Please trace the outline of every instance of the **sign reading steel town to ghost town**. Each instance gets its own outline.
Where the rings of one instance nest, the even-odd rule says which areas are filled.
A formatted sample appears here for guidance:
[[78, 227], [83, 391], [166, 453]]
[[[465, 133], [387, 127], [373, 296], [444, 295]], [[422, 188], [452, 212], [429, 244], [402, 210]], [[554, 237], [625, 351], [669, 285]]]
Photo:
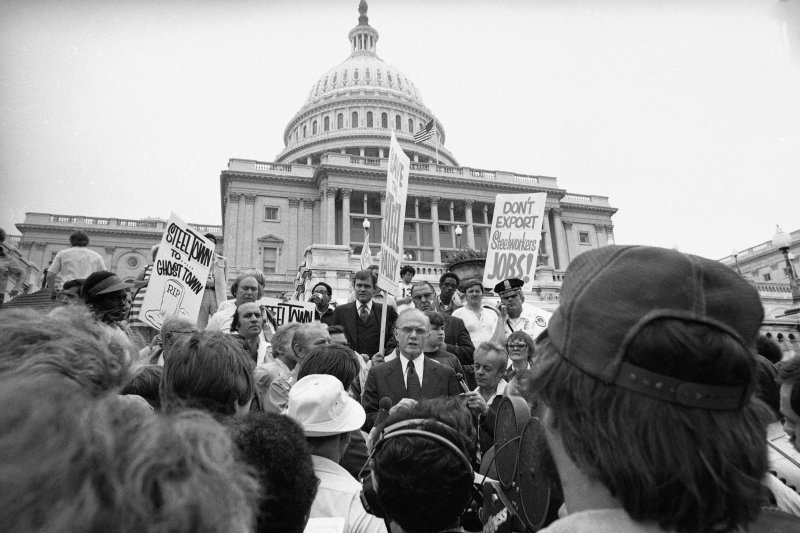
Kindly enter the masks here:
[[382, 223], [380, 256], [378, 276], [379, 275], [379, 287], [395, 297], [399, 295], [398, 281], [401, 261], [403, 254], [403, 231], [410, 165], [410, 160], [402, 150], [392, 130], [388, 163], [386, 197]]
[[492, 287], [504, 279], [513, 278], [521, 279], [525, 285], [525, 290], [529, 290], [534, 278], [538, 255], [547, 193], [531, 193], [529, 194], [501, 194], [496, 197], [492, 226], [488, 246], [483, 282], [485, 287]]
[[161, 241], [155, 260], [140, 313], [140, 319], [157, 329], [161, 328], [165, 318], [175, 315], [185, 317], [193, 321], [197, 320], [210, 267], [214, 257], [214, 244], [172, 213]]

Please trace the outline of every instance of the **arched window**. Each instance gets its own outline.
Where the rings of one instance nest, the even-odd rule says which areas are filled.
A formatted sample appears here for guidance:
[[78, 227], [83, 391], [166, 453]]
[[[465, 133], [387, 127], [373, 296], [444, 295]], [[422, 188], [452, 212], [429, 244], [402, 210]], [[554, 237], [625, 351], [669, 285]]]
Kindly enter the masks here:
[[351, 128], [357, 128], [358, 126], [358, 113], [356, 112], [352, 112], [351, 117]]
[[388, 128], [388, 117], [387, 113], [382, 113], [381, 116], [381, 127], [384, 128]]
[[304, 125], [303, 128], [303, 137], [304, 139], [307, 135], [307, 126]]
[[324, 119], [324, 131], [326, 131], [326, 132], [330, 130], [330, 117], [326, 116]]
[[408, 131], [409, 133], [413, 133], [413, 119], [409, 118], [408, 121]]
[[341, 129], [344, 127], [343, 124], [343, 114], [341, 113], [340, 112], [337, 116], [337, 129]]
[[402, 129], [402, 121], [400, 115], [396, 115], [395, 122], [395, 128], [397, 131], [401, 131]]
[[312, 123], [312, 135], [316, 134], [317, 132], [317, 122], [315, 119]]
[[358, 80], [359, 78], [359, 71], [356, 67], [354, 70], [353, 76], [354, 80]]
[[372, 126], [373, 128], [373, 113], [370, 111], [368, 111], [367, 114], [367, 127], [371, 128]]

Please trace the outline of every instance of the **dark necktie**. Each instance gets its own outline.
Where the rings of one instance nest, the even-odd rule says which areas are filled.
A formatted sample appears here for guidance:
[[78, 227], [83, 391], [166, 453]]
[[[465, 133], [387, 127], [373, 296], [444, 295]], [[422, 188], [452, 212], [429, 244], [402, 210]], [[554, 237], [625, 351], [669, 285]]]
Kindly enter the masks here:
[[407, 371], [407, 389], [408, 397], [417, 401], [422, 401], [422, 395], [421, 386], [418, 374], [416, 372], [415, 366], [413, 361], [409, 361]]
[[360, 318], [362, 322], [362, 323], [366, 324], [367, 321], [369, 317], [369, 311], [367, 307], [367, 306], [362, 304], [360, 310]]

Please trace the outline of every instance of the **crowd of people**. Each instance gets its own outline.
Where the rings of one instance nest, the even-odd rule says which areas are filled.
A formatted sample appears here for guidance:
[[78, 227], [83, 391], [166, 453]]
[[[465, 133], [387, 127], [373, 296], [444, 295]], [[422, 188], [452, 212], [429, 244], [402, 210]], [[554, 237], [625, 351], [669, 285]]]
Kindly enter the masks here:
[[552, 314], [526, 303], [521, 279], [504, 279], [492, 288], [500, 305], [488, 305], [482, 281], [445, 273], [437, 284], [414, 280], [413, 267], [405, 267], [398, 300], [380, 299], [375, 270], [354, 272], [350, 302], [336, 304], [332, 287], [321, 281], [309, 291], [316, 309], [314, 322], [280, 324], [259, 301], [267, 288], [263, 273], [246, 271], [231, 283], [229, 298], [219, 301], [225, 274], [221, 263], [208, 279], [203, 318], [168, 317], [158, 332], [148, 332], [129, 314], [137, 292], [147, 285], [126, 283], [85, 252], [85, 233], [50, 266], [65, 282], [52, 295], [62, 305], [49, 313], [0, 309], [0, 518], [7, 531], [307, 532], [311, 531], [438, 533], [482, 530], [475, 513], [483, 504], [479, 486], [493, 472], [496, 420], [505, 398], [521, 398], [543, 427], [538, 452], [552, 469], [550, 482], [558, 486], [558, 505], [542, 532], [652, 532], [800, 531], [800, 496], [769, 470], [766, 426], [779, 422], [800, 453], [800, 357], [785, 360], [758, 331], [764, 314], [759, 297], [751, 284], [720, 263], [671, 250], [639, 246], [610, 246], [579, 255], [565, 272], [559, 306]]

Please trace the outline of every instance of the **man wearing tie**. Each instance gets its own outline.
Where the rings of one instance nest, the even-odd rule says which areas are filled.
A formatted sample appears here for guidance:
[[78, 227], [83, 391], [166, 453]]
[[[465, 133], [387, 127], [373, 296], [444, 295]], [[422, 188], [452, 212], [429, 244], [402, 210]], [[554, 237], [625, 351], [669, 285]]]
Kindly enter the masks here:
[[[354, 282], [355, 301], [336, 307], [333, 313], [332, 325], [339, 325], [343, 326], [348, 345], [359, 354], [366, 355], [371, 358], [379, 352], [388, 352], [396, 346], [391, 333], [397, 318], [397, 312], [392, 308], [373, 301], [373, 297], [376, 289], [372, 273], [367, 270], [356, 272]], [[384, 347], [380, 347], [380, 329], [382, 313], [385, 309], [388, 314], [386, 324], [386, 335]]]
[[373, 367], [370, 371], [365, 384], [361, 402], [367, 414], [364, 430], [369, 431], [372, 427], [379, 408], [380, 400], [385, 397], [390, 398], [393, 406], [406, 397], [418, 401], [443, 396], [458, 395], [459, 389], [454, 370], [424, 356], [423, 350], [429, 327], [429, 321], [426, 315], [417, 309], [409, 309], [402, 312], [398, 317], [395, 328], [395, 335], [398, 347], [399, 357]]

